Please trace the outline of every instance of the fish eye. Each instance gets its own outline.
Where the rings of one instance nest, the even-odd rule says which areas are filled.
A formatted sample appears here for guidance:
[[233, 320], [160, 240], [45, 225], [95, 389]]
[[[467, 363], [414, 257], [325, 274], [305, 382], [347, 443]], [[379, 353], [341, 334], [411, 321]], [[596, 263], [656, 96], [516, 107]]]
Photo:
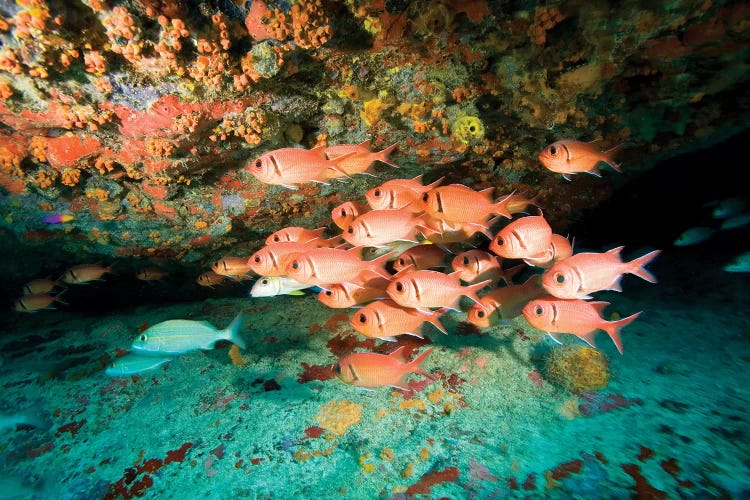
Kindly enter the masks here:
[[556, 282], [560, 284], [564, 283], [565, 282], [565, 278], [563, 274], [558, 273], [555, 277]]
[[291, 267], [296, 270], [297, 269], [299, 268], [299, 263], [296, 261], [293, 262]]
[[481, 310], [477, 312], [477, 316], [480, 318], [484, 318], [485, 314], [485, 312]]
[[269, 281], [268, 279], [264, 279], [260, 282], [264, 285], [266, 285], [270, 282]]
[[502, 246], [504, 243], [502, 238], [498, 236], [496, 239], [495, 244], [499, 246]]
[[366, 323], [366, 319], [367, 319], [365, 314], [360, 314], [358, 318], [361, 324], [362, 323]]
[[558, 152], [556, 147], [554, 146], [550, 146], [549, 151], [551, 155], [556, 156]]
[[353, 226], [349, 226], [347, 230], [348, 235], [349, 234], [353, 234], [354, 232]]
[[347, 215], [347, 213], [345, 209], [342, 209], [341, 212], [341, 217], [346, 217]]
[[254, 259], [255, 264], [256, 263], [260, 263], [262, 259], [261, 258], [260, 256], [256, 256]]
[[332, 290], [325, 290], [325, 295], [328, 296], [332, 296], [333, 294]]
[[404, 288], [403, 284], [401, 282], [397, 282], [395, 287], [398, 292], [403, 292]]
[[214, 267], [219, 267], [220, 265], [220, 261], [216, 261], [218, 262], [214, 263]]
[[535, 314], [537, 315], [541, 315], [543, 311], [541, 307], [542, 306], [537, 306], [537, 308], [535, 310]]
[[273, 241], [276, 242], [280, 242], [280, 238], [277, 234], [275, 237], [274, 235]]
[[422, 200], [423, 202], [427, 202], [429, 198], [429, 194], [428, 193], [424, 193], [422, 196]]
[[257, 159], [255, 163], [255, 168], [261, 168], [262, 164], [262, 161], [259, 159]]
[[335, 373], [338, 375], [340, 375], [342, 371], [340, 364], [337, 363], [335, 366]]
[[142, 342], [145, 342], [147, 340], [147, 336], [144, 334], [143, 334], [139, 336], [139, 340]]
[[398, 261], [401, 266], [405, 265], [405, 260], [402, 258], [400, 258], [399, 261]]
[[468, 257], [464, 256], [463, 259], [463, 263], [464, 265], [468, 265], [469, 264], [469, 260]]

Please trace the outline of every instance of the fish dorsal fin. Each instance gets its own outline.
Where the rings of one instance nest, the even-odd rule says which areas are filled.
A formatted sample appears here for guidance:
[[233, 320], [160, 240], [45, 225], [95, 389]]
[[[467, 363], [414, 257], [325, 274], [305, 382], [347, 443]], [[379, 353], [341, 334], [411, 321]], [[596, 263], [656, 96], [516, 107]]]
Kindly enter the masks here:
[[368, 139], [364, 141], [357, 145], [359, 147], [363, 147], [367, 149], [369, 151], [371, 148], [371, 139]]
[[603, 311], [606, 307], [610, 305], [610, 303], [602, 301], [599, 301], [595, 302], [589, 302], [590, 305], [601, 315], [603, 315]]
[[478, 193], [485, 197], [490, 203], [493, 203], [494, 201], [493, 195], [494, 187], [491, 186], [480, 191], [478, 191]]
[[607, 251], [606, 254], [610, 254], [612, 255], [619, 256], [624, 246], [621, 246], [617, 247]]
[[315, 147], [309, 150], [309, 152], [313, 153], [319, 156], [324, 159], [328, 159], [327, 155], [325, 153], [326, 148], [327, 150], [327, 146], [323, 144]]
[[405, 355], [401, 354], [405, 347], [404, 346], [400, 346], [395, 350], [388, 354], [388, 356], [397, 359], [403, 359]]

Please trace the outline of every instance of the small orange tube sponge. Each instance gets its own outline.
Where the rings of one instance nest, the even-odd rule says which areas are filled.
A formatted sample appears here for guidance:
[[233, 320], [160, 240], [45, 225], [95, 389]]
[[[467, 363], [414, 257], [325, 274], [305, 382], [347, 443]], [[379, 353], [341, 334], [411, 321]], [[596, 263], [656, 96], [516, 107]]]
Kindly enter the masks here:
[[608, 359], [601, 351], [587, 346], [565, 345], [552, 350], [545, 362], [545, 371], [547, 379], [551, 382], [573, 392], [577, 393], [605, 388], [610, 378]]

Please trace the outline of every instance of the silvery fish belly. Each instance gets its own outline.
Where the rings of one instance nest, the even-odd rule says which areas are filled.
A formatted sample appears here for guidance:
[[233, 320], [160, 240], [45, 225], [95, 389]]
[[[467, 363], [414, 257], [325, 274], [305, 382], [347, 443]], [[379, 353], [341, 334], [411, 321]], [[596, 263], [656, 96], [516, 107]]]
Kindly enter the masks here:
[[160, 356], [177, 355], [196, 350], [209, 350], [214, 348], [216, 342], [220, 340], [229, 340], [244, 349], [245, 345], [243, 340], [238, 336], [242, 325], [242, 317], [240, 313], [225, 330], [219, 330], [210, 323], [203, 321], [181, 320], [169, 320], [155, 325], [142, 332], [133, 343], [132, 350], [138, 354]]
[[105, 374], [112, 377], [125, 377], [144, 373], [155, 370], [164, 364], [172, 360], [172, 357], [148, 356], [144, 356], [136, 354], [128, 354], [113, 361], [105, 370]]

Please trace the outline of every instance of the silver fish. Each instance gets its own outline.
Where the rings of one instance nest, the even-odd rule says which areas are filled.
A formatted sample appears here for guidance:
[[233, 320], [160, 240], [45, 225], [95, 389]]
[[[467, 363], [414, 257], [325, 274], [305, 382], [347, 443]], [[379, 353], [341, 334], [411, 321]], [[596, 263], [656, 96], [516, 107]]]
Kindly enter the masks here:
[[168, 357], [144, 356], [130, 353], [116, 359], [105, 369], [105, 374], [112, 377], [125, 377], [148, 372], [154, 370], [173, 359], [174, 358]]
[[19, 425], [27, 427], [33, 427], [44, 430], [48, 429], [51, 425], [49, 421], [46, 419], [44, 410], [41, 407], [33, 406], [21, 412], [10, 414], [0, 414], [0, 431], [3, 431], [7, 429], [16, 429]]
[[251, 289], [250, 296], [255, 298], [262, 297], [271, 297], [281, 295], [305, 295], [301, 290], [310, 288], [314, 285], [301, 283], [291, 278], [280, 276], [265, 277], [265, 276], [258, 279]]
[[682, 233], [673, 243], [674, 246], [686, 246], [695, 245], [706, 241], [712, 237], [716, 230], [708, 227], [700, 226], [698, 227], [690, 228]]
[[245, 342], [239, 335], [243, 322], [242, 312], [234, 318], [230, 325], [225, 330], [219, 330], [211, 324], [205, 321], [179, 320], [168, 320], [152, 326], [141, 333], [132, 344], [131, 350], [137, 354], [165, 357], [178, 355], [197, 350], [210, 350], [214, 348], [216, 342], [220, 340], [228, 340], [242, 348], [246, 348]]
[[728, 264], [723, 267], [723, 270], [730, 272], [750, 272], [750, 252], [746, 252], [737, 256]]
[[723, 220], [720, 226], [722, 230], [733, 229], [741, 227], [750, 224], [750, 213], [744, 213], [736, 215], [727, 218]]

